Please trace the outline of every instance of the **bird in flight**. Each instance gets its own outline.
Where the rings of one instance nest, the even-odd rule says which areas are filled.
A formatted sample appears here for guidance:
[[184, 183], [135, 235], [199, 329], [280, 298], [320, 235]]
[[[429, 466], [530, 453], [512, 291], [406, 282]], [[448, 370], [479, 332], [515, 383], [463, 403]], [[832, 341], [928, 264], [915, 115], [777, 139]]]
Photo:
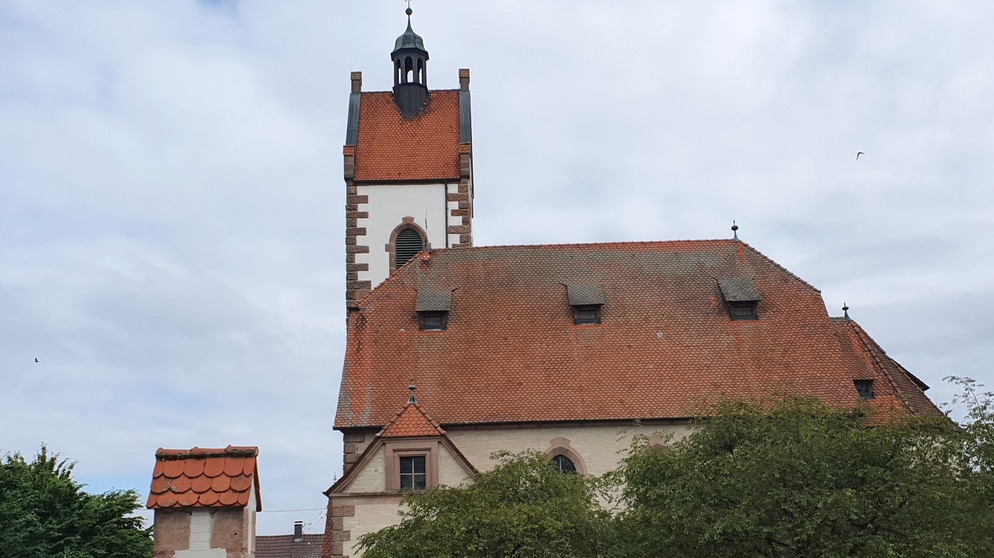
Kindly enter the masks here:
[[859, 160], [860, 155], [864, 155], [865, 153], [861, 151], [859, 151], [856, 155], [856, 160]]
[[34, 359], [35, 363], [39, 363], [40, 362], [38, 358], [37, 357]]

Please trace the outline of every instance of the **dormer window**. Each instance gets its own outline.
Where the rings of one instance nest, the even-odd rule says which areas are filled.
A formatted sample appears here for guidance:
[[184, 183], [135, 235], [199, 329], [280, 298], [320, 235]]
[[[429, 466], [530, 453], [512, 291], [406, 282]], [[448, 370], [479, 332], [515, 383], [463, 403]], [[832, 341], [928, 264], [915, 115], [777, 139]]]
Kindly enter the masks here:
[[717, 279], [722, 296], [727, 304], [730, 320], [759, 320], [758, 310], [758, 302], [763, 299], [751, 279], [743, 277], [727, 277]]
[[573, 307], [575, 325], [586, 324], [597, 324], [601, 323], [600, 316], [600, 305], [578, 305]]
[[730, 314], [731, 320], [755, 320], [759, 318], [756, 312], [756, 302], [745, 301], [747, 302], [737, 302], [729, 303]]
[[595, 324], [601, 324], [601, 308], [604, 303], [604, 297], [599, 285], [591, 284], [569, 284], [567, 288], [568, 299], [573, 311], [573, 317], [574, 325]]
[[440, 331], [446, 329], [446, 325], [447, 312], [435, 311], [427, 311], [423, 312], [420, 312], [421, 323], [420, 330], [425, 331]]
[[873, 386], [873, 379], [869, 380], [854, 380], [854, 385], [861, 400], [866, 400], [873, 399], [875, 396]]
[[446, 329], [449, 310], [451, 306], [451, 290], [427, 288], [418, 289], [417, 311], [420, 319], [420, 331], [441, 331]]

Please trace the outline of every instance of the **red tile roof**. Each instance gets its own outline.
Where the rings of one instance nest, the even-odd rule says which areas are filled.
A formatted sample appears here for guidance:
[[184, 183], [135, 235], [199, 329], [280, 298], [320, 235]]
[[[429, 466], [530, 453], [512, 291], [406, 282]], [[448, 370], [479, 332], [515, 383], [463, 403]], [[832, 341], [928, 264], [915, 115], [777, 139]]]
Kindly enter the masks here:
[[248, 505], [251, 491], [255, 490], [257, 512], [262, 510], [257, 467], [258, 448], [246, 446], [229, 446], [225, 448], [195, 448], [188, 450], [173, 450], [160, 448], [156, 453], [156, 463], [147, 504], [148, 509], [211, 507], [244, 507]]
[[294, 541], [294, 535], [256, 536], [256, 543], [255, 558], [320, 558], [324, 534], [303, 534], [301, 541]]
[[413, 437], [427, 437], [444, 436], [445, 432], [439, 425], [425, 414], [416, 403], [409, 403], [399, 412], [390, 421], [377, 435], [386, 438]]
[[459, 179], [460, 140], [459, 90], [432, 90], [425, 106], [416, 118], [405, 118], [398, 109], [391, 92], [370, 92], [361, 94], [358, 136], [355, 148], [355, 181], [405, 181]]
[[[851, 407], [860, 402], [852, 380], [872, 379], [881, 404], [888, 396], [912, 413], [940, 413], [922, 392], [925, 387], [883, 352], [855, 322], [829, 318], [819, 291], [746, 244], [732, 240], [661, 242], [464, 248], [432, 251], [407, 264], [358, 303], [358, 310], [350, 312], [347, 350], [335, 426], [339, 429], [381, 427], [391, 422], [396, 411], [396, 399], [375, 396], [400, 391], [413, 377], [418, 387], [418, 406], [442, 425], [546, 421], [665, 419], [695, 417], [723, 398], [766, 398], [780, 394], [817, 397], [828, 404]], [[721, 278], [748, 278], [759, 293], [758, 320], [731, 321], [719, 284]], [[451, 290], [451, 306], [445, 331], [420, 331], [416, 309], [418, 289]], [[598, 285], [604, 298], [600, 325], [574, 325], [568, 298], [569, 285]]]

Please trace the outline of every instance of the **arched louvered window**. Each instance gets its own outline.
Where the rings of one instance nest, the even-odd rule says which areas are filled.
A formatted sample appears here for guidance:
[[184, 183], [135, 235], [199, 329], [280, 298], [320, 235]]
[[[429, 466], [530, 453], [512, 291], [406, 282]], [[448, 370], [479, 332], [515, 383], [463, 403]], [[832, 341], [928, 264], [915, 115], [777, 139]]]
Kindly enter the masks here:
[[424, 241], [420, 234], [414, 229], [408, 228], [403, 230], [397, 235], [395, 243], [395, 269], [398, 269], [424, 248]]

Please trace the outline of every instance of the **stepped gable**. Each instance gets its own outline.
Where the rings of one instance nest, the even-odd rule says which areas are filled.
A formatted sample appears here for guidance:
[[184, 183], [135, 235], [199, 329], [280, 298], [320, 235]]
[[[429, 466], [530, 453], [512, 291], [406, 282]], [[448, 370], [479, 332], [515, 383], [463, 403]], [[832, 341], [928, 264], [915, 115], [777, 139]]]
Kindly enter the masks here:
[[398, 108], [391, 92], [369, 92], [361, 94], [361, 100], [357, 142], [355, 146], [355, 181], [364, 182], [460, 180], [460, 114], [458, 90], [438, 90], [433, 92], [417, 117], [405, 117]]
[[[872, 379], [880, 405], [889, 397], [904, 414], [937, 414], [918, 382], [889, 358], [856, 325], [842, 326], [829, 317], [819, 291], [745, 243], [734, 239], [559, 245], [478, 247], [424, 252], [359, 301], [349, 318], [349, 333], [335, 428], [379, 428], [392, 421], [397, 408], [386, 398], [368, 397], [370, 393], [386, 393], [412, 376], [418, 378], [418, 393], [429, 401], [446, 402], [430, 408], [432, 418], [441, 426], [562, 421], [629, 421], [633, 419], [685, 419], [705, 414], [718, 402], [729, 399], [764, 399], [776, 396], [814, 397], [830, 405], [852, 409], [861, 402], [854, 379]], [[420, 331], [417, 307], [419, 290], [452, 292], [444, 331]], [[603, 298], [599, 324], [575, 325], [570, 304], [570, 287], [596, 285]], [[732, 320], [722, 286], [736, 283], [747, 279], [761, 296], [756, 305], [757, 320]]]
[[159, 448], [156, 453], [156, 462], [146, 507], [150, 509], [179, 508], [215, 508], [248, 506], [253, 488], [256, 495], [256, 511], [262, 510], [257, 467], [258, 448], [253, 446], [229, 446], [225, 448], [203, 448], [195, 447], [189, 450], [180, 450]]

